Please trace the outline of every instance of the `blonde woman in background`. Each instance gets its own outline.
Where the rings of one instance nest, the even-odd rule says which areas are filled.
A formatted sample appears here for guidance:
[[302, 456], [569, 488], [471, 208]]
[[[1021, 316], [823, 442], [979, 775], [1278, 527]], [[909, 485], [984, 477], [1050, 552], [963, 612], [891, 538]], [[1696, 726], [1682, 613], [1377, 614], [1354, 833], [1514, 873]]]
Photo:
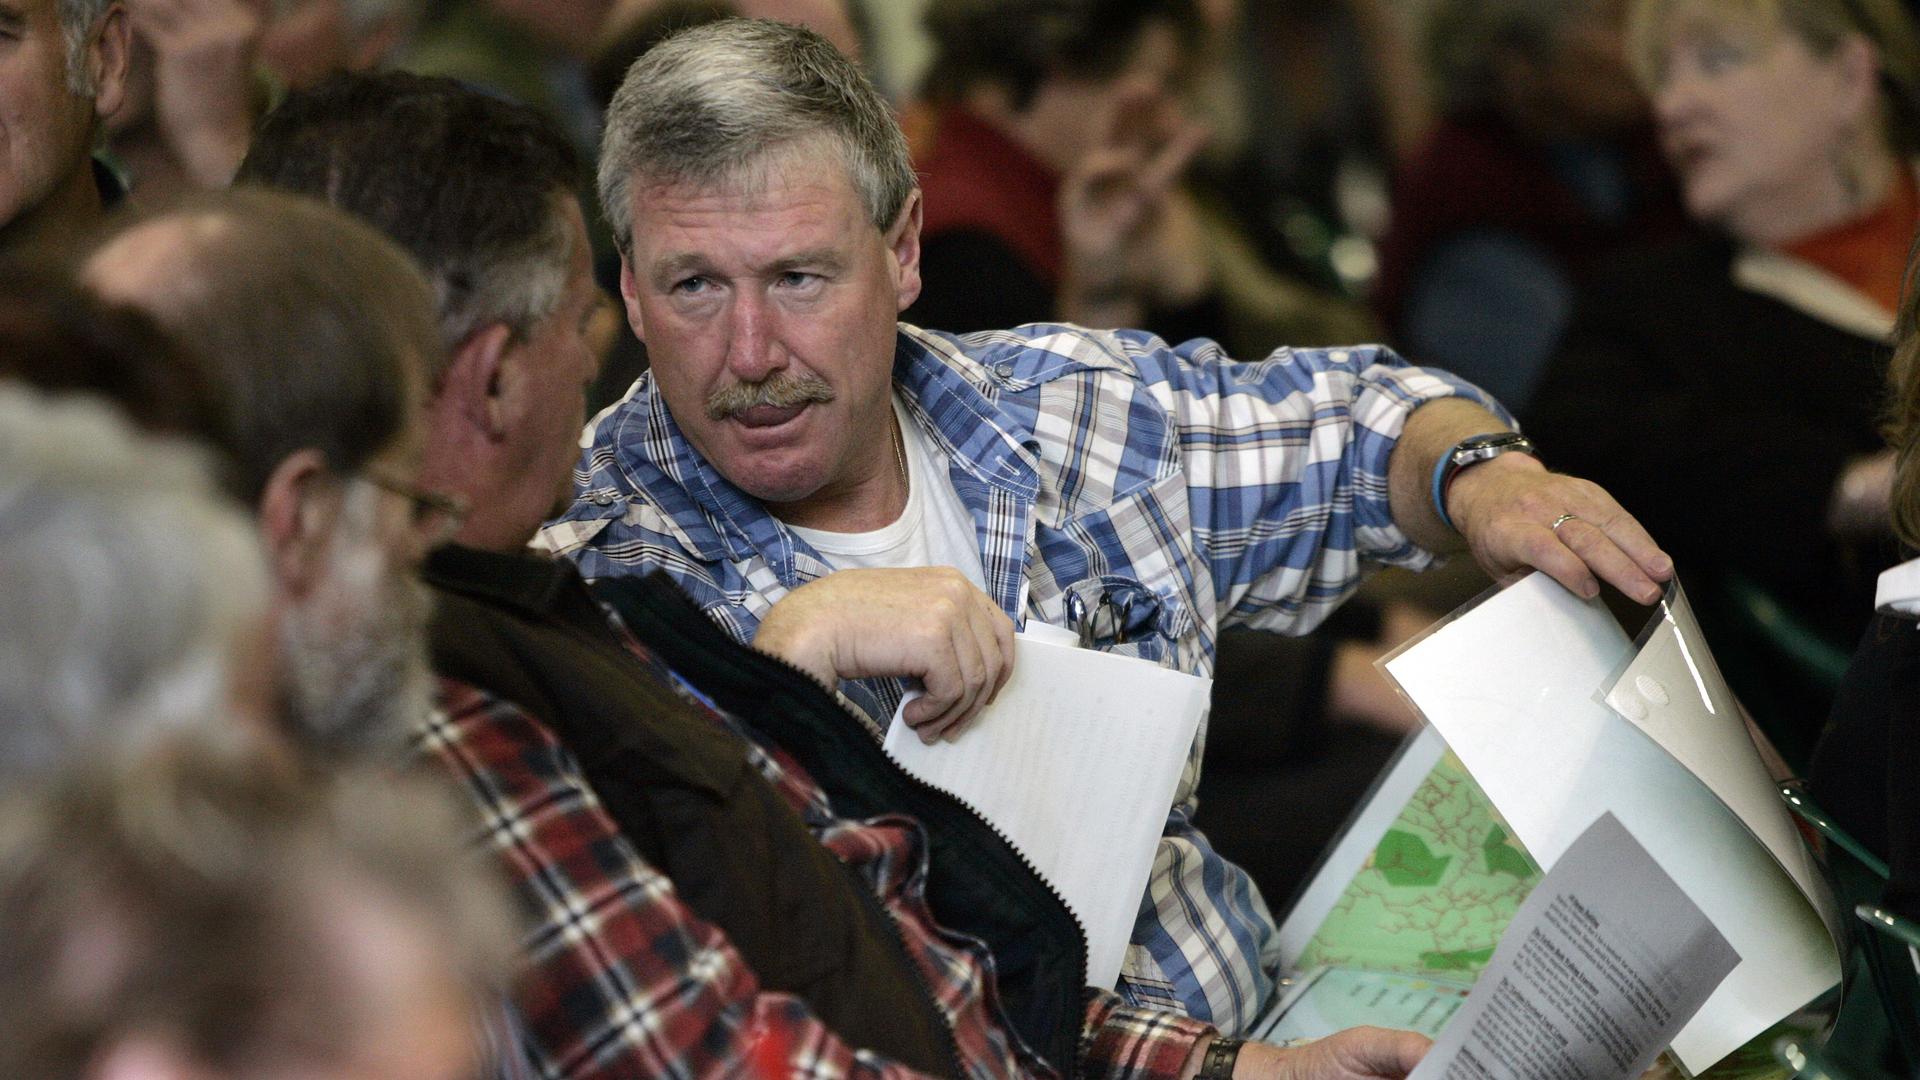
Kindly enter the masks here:
[[1662, 147], [1678, 174], [1687, 211], [1703, 229], [1687, 241], [1623, 256], [1593, 283], [1525, 421], [1553, 465], [1593, 477], [1618, 495], [1673, 555], [1735, 688], [1793, 762], [1803, 762], [1851, 644], [1865, 620], [1875, 575], [1894, 559], [1885, 530], [1837, 531], [1835, 519], [1884, 521], [1884, 462], [1876, 463], [1884, 365], [1920, 205], [1911, 159], [1920, 145], [1914, 89], [1920, 82], [1920, 47], [1908, 14], [1898, 0], [1638, 0], [1629, 13], [1628, 57], [1653, 102]]

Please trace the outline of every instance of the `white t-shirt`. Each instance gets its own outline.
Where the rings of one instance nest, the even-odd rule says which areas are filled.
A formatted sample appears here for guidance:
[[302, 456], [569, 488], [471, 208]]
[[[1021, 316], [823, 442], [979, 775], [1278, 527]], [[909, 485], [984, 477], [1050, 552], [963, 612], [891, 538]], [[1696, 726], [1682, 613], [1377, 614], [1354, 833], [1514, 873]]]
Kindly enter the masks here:
[[952, 566], [985, 592], [986, 586], [973, 520], [948, 479], [949, 461], [908, 415], [896, 395], [892, 404], [903, 438], [909, 481], [908, 503], [900, 517], [881, 529], [858, 533], [843, 533], [790, 526], [791, 530], [838, 569]]

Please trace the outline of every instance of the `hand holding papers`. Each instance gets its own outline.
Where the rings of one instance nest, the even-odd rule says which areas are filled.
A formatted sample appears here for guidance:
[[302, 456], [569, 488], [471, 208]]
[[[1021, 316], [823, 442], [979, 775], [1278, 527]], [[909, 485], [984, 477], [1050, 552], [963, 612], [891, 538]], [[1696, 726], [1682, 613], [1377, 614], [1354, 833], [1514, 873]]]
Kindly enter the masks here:
[[1630, 642], [1605, 609], [1535, 575], [1478, 602], [1384, 662], [1386, 670], [1432, 725], [1408, 744], [1281, 925], [1282, 960], [1290, 966], [1333, 964], [1471, 977], [1506, 938], [1517, 908], [1541, 880], [1540, 866], [1557, 871], [1568, 857], [1607, 858], [1606, 846], [1574, 855], [1574, 843], [1604, 813], [1617, 820], [1727, 940], [1741, 961], [1671, 1040], [1678, 1064], [1696, 1075], [1837, 984], [1840, 970], [1832, 899], [1810, 863], [1676, 586], [1638, 643]]
[[[1540, 864], [1551, 868], [1597, 815], [1611, 811], [1712, 920], [1744, 959], [1672, 1044], [1676, 1057], [1690, 1072], [1699, 1072], [1840, 981], [1831, 897], [1803, 865], [1805, 858], [1737, 714], [1693, 708], [1689, 726], [1726, 728], [1739, 734], [1711, 738], [1722, 760], [1707, 760], [1673, 740], [1673, 750], [1657, 739], [1674, 728], [1638, 728], [1596, 697], [1616, 685], [1637, 651], [1601, 605], [1575, 597], [1539, 574], [1489, 597], [1386, 662], [1386, 669], [1444, 738]], [[1669, 680], [1667, 709], [1683, 701], [1711, 702], [1724, 691], [1705, 689], [1719, 677], [1703, 649], [1692, 660], [1658, 661], [1663, 672], [1676, 665], [1690, 674]], [[1658, 632], [1648, 640], [1657, 650], [1664, 639]], [[1685, 613], [1668, 602], [1667, 618]], [[1689, 765], [1710, 770], [1704, 780]], [[1697, 628], [1683, 639], [1699, 643]], [[1745, 790], [1756, 783], [1766, 796]]]
[[888, 730], [884, 747], [905, 770], [969, 803], [1009, 838], [1062, 896], [1080, 920], [1089, 940], [1089, 984], [1112, 988], [1119, 974], [1172, 798], [1209, 698], [1211, 682], [1135, 659], [1050, 643], [1023, 633], [1017, 641], [1014, 673], [995, 701], [956, 742], [924, 745], [897, 714]]

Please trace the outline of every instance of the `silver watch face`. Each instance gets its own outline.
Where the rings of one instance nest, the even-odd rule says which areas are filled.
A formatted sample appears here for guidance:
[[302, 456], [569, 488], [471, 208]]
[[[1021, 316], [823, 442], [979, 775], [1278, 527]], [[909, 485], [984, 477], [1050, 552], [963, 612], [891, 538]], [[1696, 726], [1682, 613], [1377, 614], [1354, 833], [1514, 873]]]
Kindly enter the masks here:
[[1532, 444], [1526, 437], [1517, 433], [1502, 433], [1474, 437], [1465, 441], [1454, 449], [1452, 460], [1456, 468], [1487, 460], [1509, 451], [1532, 452]]

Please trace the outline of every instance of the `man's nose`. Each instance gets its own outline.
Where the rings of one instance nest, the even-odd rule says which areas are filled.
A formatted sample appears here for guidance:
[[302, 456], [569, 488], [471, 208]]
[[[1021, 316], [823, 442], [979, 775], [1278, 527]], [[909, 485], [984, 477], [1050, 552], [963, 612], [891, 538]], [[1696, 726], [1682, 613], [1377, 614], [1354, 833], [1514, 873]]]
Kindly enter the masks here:
[[756, 383], [786, 367], [786, 358], [773, 333], [774, 315], [762, 299], [752, 295], [742, 295], [733, 305], [729, 314], [729, 335], [727, 361], [730, 372], [743, 382]]

